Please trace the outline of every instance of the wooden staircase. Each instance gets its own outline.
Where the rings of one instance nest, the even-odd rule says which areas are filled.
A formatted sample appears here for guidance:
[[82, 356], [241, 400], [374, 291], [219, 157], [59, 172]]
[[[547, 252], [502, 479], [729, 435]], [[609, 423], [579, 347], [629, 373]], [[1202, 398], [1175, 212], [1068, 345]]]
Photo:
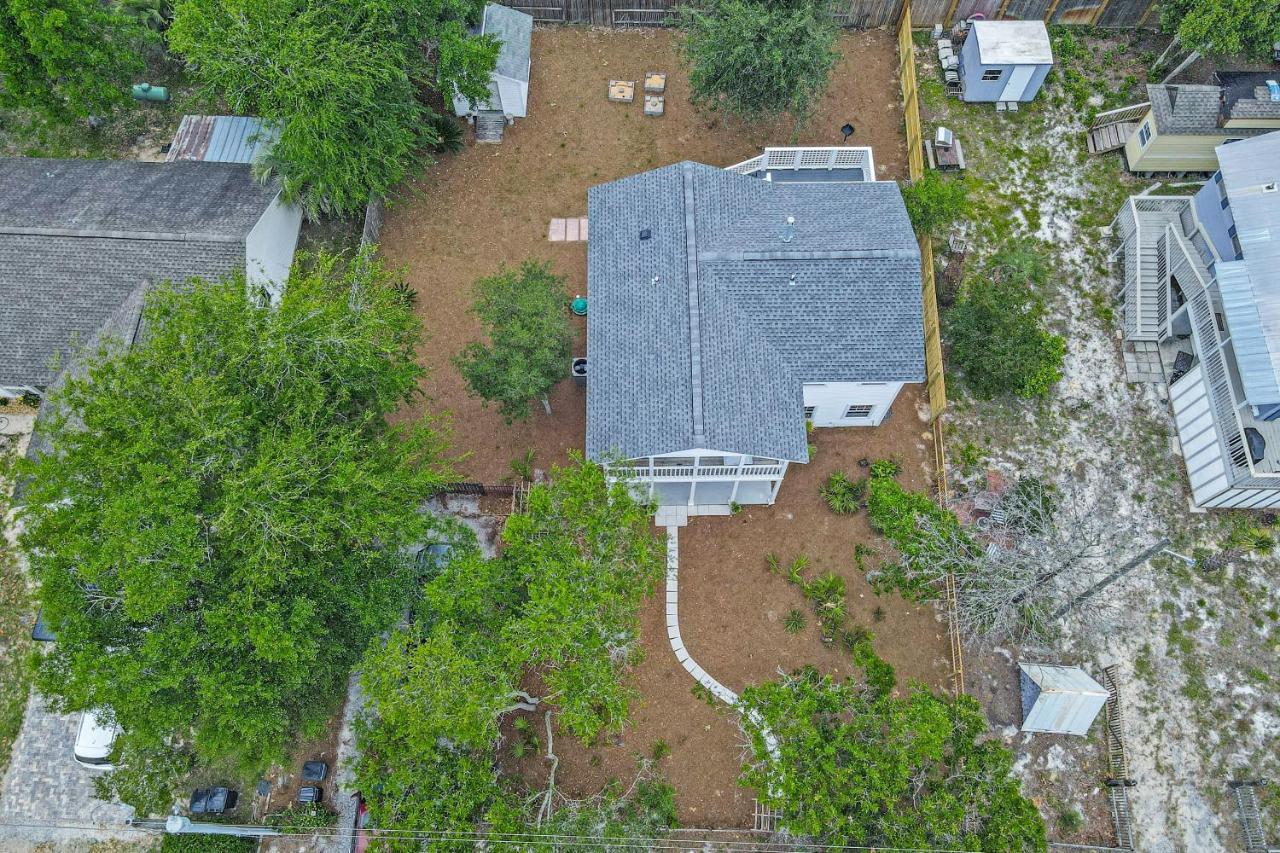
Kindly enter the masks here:
[[1109, 693], [1105, 706], [1106, 743], [1110, 776], [1107, 784], [1115, 831], [1117, 848], [1124, 850], [1134, 850], [1131, 812], [1127, 793], [1129, 785], [1133, 784], [1129, 776], [1125, 746], [1124, 720], [1116, 675], [1118, 669], [1115, 665], [1103, 668], [1103, 684]]
[[1245, 853], [1266, 853], [1269, 849], [1266, 843], [1259, 806], [1255, 790], [1261, 783], [1257, 781], [1248, 782], [1231, 782], [1230, 786], [1234, 792], [1241, 829], [1245, 844]]
[[1099, 113], [1091, 123], [1087, 131], [1088, 149], [1090, 154], [1101, 154], [1120, 149], [1124, 146], [1150, 108], [1150, 102], [1143, 103]]
[[481, 111], [476, 115], [474, 128], [476, 142], [481, 143], [497, 144], [502, 142], [506, 123], [505, 115], [500, 111]]

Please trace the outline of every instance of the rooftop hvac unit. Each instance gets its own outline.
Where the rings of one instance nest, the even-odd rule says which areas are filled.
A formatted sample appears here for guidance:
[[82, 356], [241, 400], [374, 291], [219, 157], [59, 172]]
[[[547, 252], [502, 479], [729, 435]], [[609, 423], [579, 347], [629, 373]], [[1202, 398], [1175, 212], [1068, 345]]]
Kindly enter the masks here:
[[954, 145], [954, 134], [950, 129], [943, 127], [937, 127], [934, 142], [935, 147], [949, 149]]

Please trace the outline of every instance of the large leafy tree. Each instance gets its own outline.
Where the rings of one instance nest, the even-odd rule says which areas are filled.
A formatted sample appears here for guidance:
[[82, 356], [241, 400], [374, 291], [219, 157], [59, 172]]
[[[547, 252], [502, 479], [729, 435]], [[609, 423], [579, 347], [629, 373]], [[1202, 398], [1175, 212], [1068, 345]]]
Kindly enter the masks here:
[[469, 35], [468, 24], [478, 19], [484, 0], [184, 0], [177, 5], [169, 36], [170, 48], [186, 59], [210, 93], [224, 99], [234, 111], [258, 115], [279, 124], [279, 136], [264, 164], [280, 174], [287, 198], [301, 202], [310, 215], [351, 212], [398, 184], [421, 158], [424, 149], [441, 141], [423, 93], [433, 90], [450, 99], [455, 88], [469, 98], [484, 99], [499, 47], [492, 38]]
[[1255, 59], [1269, 58], [1274, 44], [1280, 41], [1280, 5], [1273, 0], [1165, 0], [1160, 7], [1161, 29], [1173, 32], [1181, 44], [1196, 51], [1221, 56], [1245, 56]]
[[455, 360], [471, 392], [485, 400], [497, 403], [506, 422], [527, 418], [531, 401], [539, 397], [548, 408], [547, 397], [556, 384], [567, 375], [573, 338], [565, 306], [564, 278], [552, 273], [548, 263], [529, 260], [516, 269], [504, 267], [494, 276], [481, 279], [475, 284], [476, 298], [471, 312], [481, 321], [490, 342], [471, 342]]
[[106, 707], [125, 730], [127, 752], [182, 744], [206, 760], [225, 759], [253, 768], [280, 757], [293, 735], [330, 713], [349, 671], [368, 645], [402, 611], [415, 572], [403, 549], [425, 536], [431, 521], [417, 511], [422, 499], [451, 476], [442, 460], [444, 439], [426, 423], [392, 429], [385, 419], [415, 392], [422, 372], [414, 358], [421, 328], [374, 259], [365, 256], [350, 264], [325, 256], [296, 266], [278, 308], [266, 307], [250, 292], [242, 278], [159, 286], [146, 299], [143, 336], [131, 349], [103, 345], [51, 398], [50, 451], [22, 472], [29, 478], [24, 539], [47, 618], [59, 639], [39, 668], [38, 685], [64, 709]]
[[[556, 714], [561, 728], [587, 741], [624, 723], [633, 691], [625, 682], [627, 667], [637, 659], [638, 611], [641, 599], [661, 577], [664, 561], [660, 543], [652, 536], [649, 516], [621, 483], [610, 483], [599, 465], [583, 462], [554, 472], [551, 482], [532, 487], [525, 508], [506, 522], [503, 555], [487, 560], [474, 545], [455, 549], [452, 559], [424, 588], [414, 624], [393, 632], [386, 644], [370, 650], [361, 672], [371, 709], [358, 728], [361, 757], [356, 766], [357, 785], [366, 793], [375, 825], [408, 829], [469, 829], [479, 821], [497, 824], [520, 819], [515, 803], [504, 793], [495, 769], [500, 720], [509, 713], [539, 713], [549, 732]], [[541, 798], [545, 817], [554, 792], [550, 787]]]
[[30, 109], [60, 117], [85, 117], [98, 114], [126, 101], [132, 76], [143, 68], [138, 42], [145, 33], [135, 20], [98, 0], [0, 0], [0, 107]]
[[1022, 795], [1012, 772], [1012, 755], [997, 742], [983, 739], [987, 728], [976, 700], [966, 695], [951, 702], [916, 688], [900, 699], [803, 669], [776, 682], [745, 688], [743, 725], [751, 741], [752, 759], [742, 777], [766, 802], [784, 809], [782, 823], [790, 832], [832, 844], [866, 844], [899, 848], [938, 848], [995, 851], [1040, 851], [1046, 848], [1045, 826], [1035, 806]]
[[679, 24], [683, 34], [680, 44], [681, 55], [688, 66], [693, 100], [699, 107], [722, 111], [747, 120], [770, 119], [787, 112], [804, 121], [828, 86], [830, 72], [838, 56], [835, 46], [839, 30], [825, 0], [711, 0], [705, 3], [683, 5], [679, 10]]

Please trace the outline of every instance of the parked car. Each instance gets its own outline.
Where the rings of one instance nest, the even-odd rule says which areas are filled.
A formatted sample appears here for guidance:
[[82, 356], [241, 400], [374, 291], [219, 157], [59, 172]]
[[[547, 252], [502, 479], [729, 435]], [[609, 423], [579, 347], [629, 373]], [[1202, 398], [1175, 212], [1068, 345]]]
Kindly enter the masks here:
[[435, 575], [449, 562], [451, 553], [454, 547], [451, 543], [436, 542], [428, 544], [417, 553], [416, 562], [420, 575], [425, 578]]
[[357, 801], [357, 805], [353, 828], [352, 845], [352, 853], [365, 853], [372, 841], [373, 831], [368, 829], [368, 807], [362, 795], [358, 792], [352, 795]]
[[96, 770], [109, 770], [115, 767], [110, 761], [115, 741], [120, 731], [119, 727], [114, 724], [106, 724], [97, 710], [87, 710], [82, 715], [73, 750], [73, 757], [82, 766]]

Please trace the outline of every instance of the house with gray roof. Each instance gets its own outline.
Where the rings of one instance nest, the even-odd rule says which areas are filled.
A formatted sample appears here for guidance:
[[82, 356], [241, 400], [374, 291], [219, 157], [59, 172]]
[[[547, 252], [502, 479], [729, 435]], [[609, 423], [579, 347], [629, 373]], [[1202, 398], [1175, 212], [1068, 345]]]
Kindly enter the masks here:
[[238, 270], [244, 272], [250, 285], [276, 299], [288, 276], [301, 223], [301, 211], [280, 199], [278, 186], [257, 181], [245, 164], [193, 162], [166, 163], [0, 158], [0, 361], [0, 397], [41, 392], [51, 385], [78, 344], [87, 344], [105, 334], [129, 342], [137, 332], [143, 293], [154, 283], [194, 278], [218, 279]]
[[1168, 84], [1151, 84], [1147, 86], [1149, 102], [1124, 145], [1125, 158], [1130, 171], [1142, 173], [1169, 172], [1215, 172], [1218, 167], [1215, 149], [1224, 143], [1259, 136], [1280, 128], [1280, 85], [1269, 86], [1280, 77], [1275, 73], [1241, 72], [1220, 72], [1212, 85]]
[[771, 149], [749, 162], [725, 169], [685, 161], [591, 188], [588, 201], [587, 456], [625, 471], [659, 505], [682, 505], [704, 509], [774, 502], [789, 464], [808, 462], [807, 427], [874, 427], [883, 421], [904, 384], [924, 381], [924, 356], [920, 253], [897, 184], [875, 181], [870, 149]]
[[504, 5], [489, 3], [484, 8], [480, 25], [473, 30], [474, 34], [492, 36], [501, 45], [489, 87], [489, 96], [486, 101], [474, 103], [456, 93], [453, 100], [456, 115], [473, 119], [488, 114], [508, 122], [527, 115], [528, 90], [530, 75], [533, 16]]
[[1136, 377], [1165, 384], [1195, 506], [1203, 508], [1280, 508], [1280, 131], [1216, 147], [1218, 169], [1193, 196], [1137, 196], [1127, 200], [1113, 227], [1121, 242], [1115, 254], [1120, 274], [1119, 291], [1130, 365], [1149, 374]]

